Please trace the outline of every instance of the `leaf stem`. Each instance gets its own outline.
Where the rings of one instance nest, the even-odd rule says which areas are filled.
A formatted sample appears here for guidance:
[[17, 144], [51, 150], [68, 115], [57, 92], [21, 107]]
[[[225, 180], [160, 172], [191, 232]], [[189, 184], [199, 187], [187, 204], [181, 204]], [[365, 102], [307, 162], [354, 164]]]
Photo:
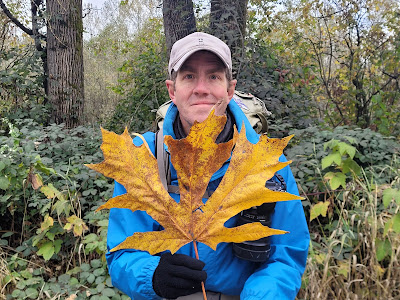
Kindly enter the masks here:
[[[199, 260], [199, 256], [197, 246], [197, 242], [195, 239], [193, 242], [196, 258], [197, 259]], [[204, 282], [201, 282], [203, 295], [204, 300], [208, 300], [207, 299], [205, 288]]]

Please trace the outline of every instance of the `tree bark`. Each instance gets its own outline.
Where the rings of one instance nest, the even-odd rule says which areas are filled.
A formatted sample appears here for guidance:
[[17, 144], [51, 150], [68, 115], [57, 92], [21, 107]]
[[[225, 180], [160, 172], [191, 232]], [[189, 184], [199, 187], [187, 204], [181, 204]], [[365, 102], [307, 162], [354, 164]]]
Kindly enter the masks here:
[[210, 27], [211, 33], [227, 43], [230, 48], [232, 53], [232, 57], [234, 73], [238, 70], [243, 53], [244, 43], [244, 38], [246, 34], [247, 8], [248, 0], [211, 0]]
[[176, 41], [192, 33], [197, 31], [196, 22], [193, 9], [193, 4], [192, 0], [163, 0], [163, 11], [164, 29], [166, 40], [168, 55], [169, 56], [172, 46]]
[[84, 102], [83, 51], [83, 34], [82, 11], [82, 0], [47, 0], [47, 12], [48, 16], [47, 35], [48, 70], [49, 78], [48, 86], [49, 92], [48, 96], [49, 100], [52, 105], [52, 112], [51, 117], [52, 121], [58, 124], [65, 123], [67, 128], [72, 128], [80, 125], [83, 114]]
[[42, 45], [42, 40], [46, 41], [46, 37], [40, 34], [39, 30], [38, 17], [39, 19], [38, 12], [39, 7], [43, 4], [43, 0], [31, 0], [31, 7], [32, 29], [32, 37], [34, 40], [36, 50], [40, 53], [41, 61], [42, 59], [43, 73], [43, 86], [45, 93], [45, 105], [49, 99], [47, 98], [48, 92], [48, 76], [47, 53], [47, 48]]
[[[42, 35], [39, 31], [38, 20], [39, 16], [38, 15], [38, 8], [43, 4], [43, 0], [31, 0], [31, 12], [32, 30], [26, 27], [10, 12], [3, 1], [4, 0], [0, 0], [0, 6], [5, 14], [9, 19], [12, 22], [23, 31], [34, 39], [35, 46], [40, 55], [42, 62], [44, 79], [43, 80], [43, 86], [46, 97], [48, 93], [47, 76], [47, 56], [46, 47], [42, 46], [42, 41], [46, 41], [46, 36]], [[44, 100], [47, 102], [47, 99]]]

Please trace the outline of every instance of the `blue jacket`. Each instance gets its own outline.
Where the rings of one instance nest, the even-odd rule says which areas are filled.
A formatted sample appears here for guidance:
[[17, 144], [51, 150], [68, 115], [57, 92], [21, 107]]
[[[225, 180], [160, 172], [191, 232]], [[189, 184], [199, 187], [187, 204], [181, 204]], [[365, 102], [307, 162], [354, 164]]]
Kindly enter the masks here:
[[[276, 202], [275, 211], [272, 217], [272, 228], [289, 231], [291, 233], [270, 237], [271, 249], [271, 254], [268, 261], [264, 263], [256, 263], [237, 258], [233, 253], [231, 243], [220, 243], [215, 251], [203, 244], [198, 244], [199, 257], [205, 264], [205, 270], [208, 276], [205, 285], [205, 289], [230, 295], [240, 295], [241, 299], [247, 300], [284, 299], [294, 299], [301, 285], [301, 277], [305, 268], [309, 242], [309, 233], [302, 206], [301, 201]], [[155, 294], [152, 286], [152, 278], [159, 261], [160, 257], [156, 255], [152, 256], [147, 252], [129, 249], [106, 253], [107, 262], [113, 285], [135, 300], [144, 299], [162, 299]], [[128, 209], [111, 208], [110, 212], [107, 243], [108, 249], [115, 247], [129, 236], [137, 232], [160, 230], [160, 225], [144, 212], [140, 211], [133, 212]], [[248, 140], [255, 143], [259, 140], [259, 136], [252, 128], [246, 117], [235, 102], [231, 100], [229, 107], [235, 119], [239, 132], [244, 121]], [[168, 110], [163, 127], [164, 135], [170, 135], [175, 138], [172, 125], [177, 114], [177, 108], [172, 103]], [[277, 172], [282, 175], [287, 185], [287, 192], [298, 195], [297, 186], [289, 166]], [[225, 173], [229, 164], [229, 160], [212, 176], [209, 186], [212, 190], [217, 185]], [[152, 152], [155, 153], [155, 133], [147, 132], [144, 136]], [[184, 246], [177, 252], [195, 257], [192, 243]], [[126, 193], [125, 187], [116, 182], [113, 197]], [[175, 169], [170, 164], [172, 184], [178, 185]], [[237, 216], [226, 221], [225, 226], [230, 227], [236, 226]], [[142, 140], [134, 139], [135, 144], [140, 145]], [[171, 194], [173, 198], [179, 201], [179, 195]], [[281, 161], [287, 161], [282, 155]]]

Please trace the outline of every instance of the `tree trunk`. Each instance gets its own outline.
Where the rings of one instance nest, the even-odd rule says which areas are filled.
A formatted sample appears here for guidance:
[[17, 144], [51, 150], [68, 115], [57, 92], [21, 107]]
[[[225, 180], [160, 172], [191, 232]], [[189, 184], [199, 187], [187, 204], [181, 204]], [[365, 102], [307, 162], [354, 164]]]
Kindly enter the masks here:
[[36, 50], [40, 53], [41, 61], [42, 59], [43, 73], [43, 86], [45, 93], [45, 105], [48, 100], [48, 75], [47, 54], [47, 48], [42, 46], [42, 40], [46, 40], [46, 37], [41, 35], [39, 31], [39, 26], [38, 21], [39, 17], [38, 12], [39, 7], [43, 5], [43, 0], [31, 0], [31, 7], [32, 29], [32, 36], [34, 40]]
[[82, 11], [82, 0], [47, 0], [47, 12], [48, 16], [47, 33], [47, 48], [48, 70], [49, 77], [48, 82], [48, 97], [52, 107], [51, 120], [57, 124], [64, 123], [68, 129], [78, 126], [82, 120], [84, 104], [83, 52], [83, 34]]
[[355, 94], [356, 100], [355, 104], [356, 106], [356, 124], [362, 128], [366, 128], [369, 127], [370, 123], [369, 108], [369, 101], [368, 101], [365, 93], [363, 84], [362, 79], [360, 79], [356, 78], [352, 80], [353, 84], [356, 88], [356, 96]]
[[211, 0], [210, 29], [211, 33], [227, 43], [231, 50], [232, 54], [233, 65], [234, 73], [238, 70], [243, 52], [244, 40], [246, 30], [247, 12], [247, 8], [248, 0]]
[[173, 44], [178, 40], [192, 33], [197, 31], [195, 18], [193, 8], [193, 4], [192, 0], [163, 0], [163, 11], [164, 29], [168, 54], [168, 57], [171, 50]]

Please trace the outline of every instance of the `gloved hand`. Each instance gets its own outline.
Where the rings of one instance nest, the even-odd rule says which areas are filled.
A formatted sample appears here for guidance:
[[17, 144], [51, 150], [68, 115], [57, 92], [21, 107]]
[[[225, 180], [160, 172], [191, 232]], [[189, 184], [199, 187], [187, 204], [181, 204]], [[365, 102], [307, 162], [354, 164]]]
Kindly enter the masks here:
[[203, 270], [205, 263], [189, 256], [181, 254], [172, 254], [168, 252], [162, 255], [158, 265], [154, 273], [152, 281], [154, 292], [161, 297], [169, 299], [174, 299], [179, 297], [189, 295], [201, 291], [201, 282], [206, 280], [208, 274]]

